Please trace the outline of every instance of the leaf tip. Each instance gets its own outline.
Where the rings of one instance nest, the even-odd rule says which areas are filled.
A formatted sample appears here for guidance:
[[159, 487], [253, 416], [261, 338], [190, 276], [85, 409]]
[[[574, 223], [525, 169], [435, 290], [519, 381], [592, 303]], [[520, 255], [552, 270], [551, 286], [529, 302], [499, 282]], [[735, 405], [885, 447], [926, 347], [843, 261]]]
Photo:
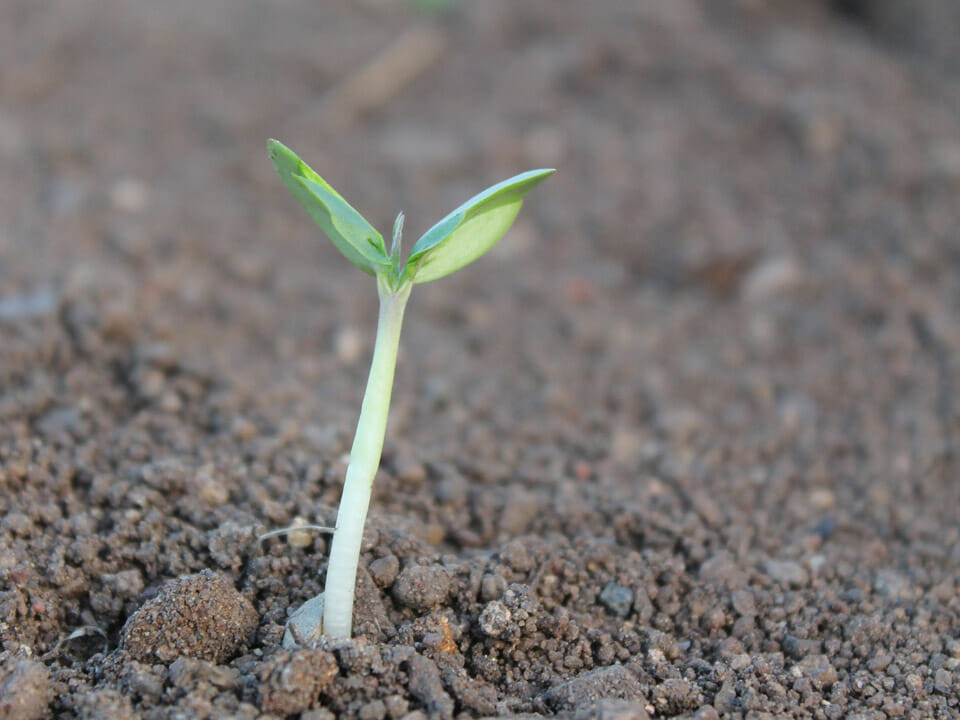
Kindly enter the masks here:
[[556, 172], [556, 168], [540, 168], [528, 172], [528, 176], [540, 179], [544, 179], [548, 177]]

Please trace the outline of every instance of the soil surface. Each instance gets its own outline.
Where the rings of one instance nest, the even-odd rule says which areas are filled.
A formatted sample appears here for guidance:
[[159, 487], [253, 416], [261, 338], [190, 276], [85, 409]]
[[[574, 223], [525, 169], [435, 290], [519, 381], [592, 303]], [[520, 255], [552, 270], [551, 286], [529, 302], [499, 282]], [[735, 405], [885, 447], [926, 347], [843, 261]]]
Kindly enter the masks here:
[[[960, 403], [960, 79], [953, 0], [919, 2], [907, 23], [891, 2], [496, 0], [457, 3], [59, 0], [3, 0], [0, 18], [0, 716], [7, 718], [410, 718], [551, 716], [621, 720], [652, 718], [960, 718]], [[274, 174], [264, 144], [271, 135], [289, 144], [381, 229], [402, 209], [412, 239], [468, 196], [517, 171], [551, 165], [560, 171], [532, 195], [507, 239], [469, 270], [415, 290], [407, 315], [388, 437], [362, 551], [354, 640], [281, 650], [286, 616], [323, 588], [326, 536], [257, 539], [261, 533], [302, 520], [333, 524], [377, 318], [375, 286], [323, 239]]]

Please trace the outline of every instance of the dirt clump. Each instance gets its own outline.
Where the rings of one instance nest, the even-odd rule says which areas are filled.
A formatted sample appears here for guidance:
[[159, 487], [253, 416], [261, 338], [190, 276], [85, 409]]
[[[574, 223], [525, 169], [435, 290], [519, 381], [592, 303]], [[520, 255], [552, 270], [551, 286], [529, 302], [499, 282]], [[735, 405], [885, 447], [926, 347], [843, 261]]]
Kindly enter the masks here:
[[327, 688], [339, 672], [339, 668], [335, 659], [331, 653], [325, 651], [307, 648], [300, 648], [292, 651], [281, 651], [264, 661], [260, 671], [260, 706], [266, 712], [286, 715], [305, 712], [315, 706], [321, 692]]
[[6, 657], [0, 656], [0, 717], [10, 720], [38, 720], [46, 715], [48, 706], [54, 694], [47, 669], [42, 663], [26, 657], [5, 653]]
[[642, 695], [641, 687], [635, 675], [622, 665], [616, 664], [610, 666], [588, 671], [549, 690], [544, 695], [544, 699], [549, 707], [555, 710], [570, 710], [591, 705], [606, 699], [635, 700]]
[[451, 583], [449, 573], [441, 566], [432, 564], [428, 565], [420, 565], [414, 564], [401, 571], [393, 584], [393, 596], [400, 605], [421, 612], [428, 611], [442, 604], [447, 598]]
[[238, 652], [250, 638], [258, 623], [258, 616], [249, 600], [241, 594], [222, 576], [208, 570], [197, 574], [178, 578], [163, 585], [155, 597], [149, 600], [128, 619], [121, 633], [121, 646], [133, 659], [143, 662], [155, 661], [169, 663], [180, 657], [203, 659], [222, 663]]

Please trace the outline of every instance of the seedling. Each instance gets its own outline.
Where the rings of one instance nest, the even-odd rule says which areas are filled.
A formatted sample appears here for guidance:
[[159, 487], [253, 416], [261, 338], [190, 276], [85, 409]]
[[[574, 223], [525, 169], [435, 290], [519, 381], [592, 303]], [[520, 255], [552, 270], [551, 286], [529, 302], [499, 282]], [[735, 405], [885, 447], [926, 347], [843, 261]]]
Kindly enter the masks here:
[[404, 214], [397, 215], [389, 253], [380, 233], [292, 151], [276, 140], [268, 141], [268, 152], [283, 182], [337, 248], [353, 264], [376, 278], [380, 305], [374, 353], [346, 474], [329, 558], [324, 593], [304, 604], [289, 620], [284, 644], [301, 643], [323, 634], [338, 638], [351, 635], [356, 575], [373, 480], [381, 459], [403, 316], [413, 286], [439, 279], [464, 267], [491, 249], [513, 223], [527, 193], [554, 172], [551, 168], [528, 171], [494, 185], [461, 205], [422, 235], [403, 262], [401, 243]]

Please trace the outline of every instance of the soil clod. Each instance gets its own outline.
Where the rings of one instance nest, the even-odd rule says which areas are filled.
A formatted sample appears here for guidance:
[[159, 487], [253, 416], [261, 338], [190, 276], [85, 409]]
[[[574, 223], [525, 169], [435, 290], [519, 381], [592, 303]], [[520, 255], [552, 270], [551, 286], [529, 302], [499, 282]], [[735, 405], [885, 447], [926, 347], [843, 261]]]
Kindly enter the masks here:
[[46, 716], [48, 706], [52, 699], [53, 692], [46, 667], [41, 663], [26, 657], [8, 654], [0, 666], [0, 717], [10, 720], [36, 720]]
[[407, 661], [407, 667], [410, 694], [425, 707], [428, 717], [437, 719], [452, 718], [454, 709], [454, 702], [446, 692], [441, 681], [439, 670], [433, 661], [421, 655], [414, 654]]
[[594, 704], [603, 699], [633, 700], [642, 697], [641, 687], [635, 675], [623, 665], [617, 664], [586, 672], [547, 691], [543, 697], [548, 706], [556, 710], [572, 710]]
[[437, 607], [446, 600], [450, 589], [451, 579], [447, 570], [436, 564], [424, 565], [414, 564], [402, 570], [393, 585], [393, 595], [398, 603], [419, 612], [425, 612]]
[[260, 705], [264, 712], [286, 715], [304, 712], [313, 708], [321, 692], [329, 686], [340, 670], [333, 655], [326, 651], [308, 648], [299, 648], [292, 651], [281, 650], [265, 661], [260, 671]]
[[157, 661], [168, 664], [180, 656], [222, 663], [237, 653], [248, 640], [258, 622], [258, 616], [249, 600], [242, 595], [222, 576], [208, 570], [194, 575], [185, 576], [166, 583], [154, 598], [148, 601], [129, 618], [121, 633], [121, 645], [134, 659], [144, 662]]

